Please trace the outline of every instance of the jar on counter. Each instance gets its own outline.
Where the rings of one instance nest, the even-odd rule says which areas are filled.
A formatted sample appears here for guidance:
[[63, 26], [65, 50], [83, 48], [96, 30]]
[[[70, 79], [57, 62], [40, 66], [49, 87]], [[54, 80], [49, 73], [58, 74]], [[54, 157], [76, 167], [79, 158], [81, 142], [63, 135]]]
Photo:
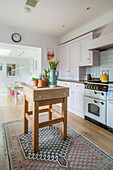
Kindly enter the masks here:
[[89, 73], [87, 76], [87, 80], [91, 80], [91, 75]]

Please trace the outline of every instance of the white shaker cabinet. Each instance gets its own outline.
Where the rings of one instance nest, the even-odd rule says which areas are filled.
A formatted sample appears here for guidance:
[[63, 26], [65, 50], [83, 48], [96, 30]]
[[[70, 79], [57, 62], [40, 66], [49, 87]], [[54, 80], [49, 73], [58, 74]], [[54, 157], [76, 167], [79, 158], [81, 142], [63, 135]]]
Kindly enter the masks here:
[[99, 65], [99, 61], [100, 61], [99, 57], [100, 53], [98, 50], [93, 51], [89, 51], [88, 49], [88, 45], [90, 41], [91, 40], [95, 37], [96, 37], [97, 34], [95, 34], [92, 32], [90, 33], [85, 35], [81, 37], [80, 37], [78, 41], [79, 41], [79, 66], [94, 66]]
[[71, 63], [71, 76], [74, 78], [72, 79], [79, 80], [79, 71], [78, 58], [78, 42], [77, 42], [70, 44], [70, 49]]
[[69, 87], [69, 93], [68, 102], [67, 100], [68, 107], [71, 106], [71, 83], [70, 82], [58, 81], [57, 80], [57, 85], [60, 86]]
[[63, 76], [70, 75], [71, 62], [70, 59], [70, 49], [68, 45], [63, 45], [65, 46], [61, 46], [59, 49], [59, 58], [60, 56], [59, 61], [60, 61], [59, 66], [59, 72], [60, 76]]
[[74, 108], [74, 113], [81, 117], [84, 117], [84, 84], [74, 83], [72, 83], [71, 90], [71, 106], [73, 110]]
[[[84, 118], [84, 84], [69, 82], [61, 81], [57, 81], [57, 85], [62, 86], [69, 87], [69, 91], [68, 104], [68, 111], [69, 111], [75, 114], [76, 115], [81, 117]], [[59, 106], [61, 106], [60, 104]]]
[[68, 43], [64, 45], [61, 45], [59, 48], [59, 61], [60, 59], [59, 68], [59, 77], [60, 77], [64, 78], [69, 77], [73, 79], [79, 80], [79, 72], [78, 57], [78, 42], [76, 41], [72, 43]]
[[112, 129], [113, 127], [113, 103], [112, 103], [108, 101], [107, 102], [107, 126], [111, 127]]

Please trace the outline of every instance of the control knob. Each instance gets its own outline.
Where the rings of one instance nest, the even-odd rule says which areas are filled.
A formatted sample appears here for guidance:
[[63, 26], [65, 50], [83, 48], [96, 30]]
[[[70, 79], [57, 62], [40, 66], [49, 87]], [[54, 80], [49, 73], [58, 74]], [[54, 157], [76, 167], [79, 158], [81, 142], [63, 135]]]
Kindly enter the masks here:
[[97, 85], [96, 90], [99, 90], [99, 87]]
[[92, 89], [95, 87], [92, 85], [91, 88]]

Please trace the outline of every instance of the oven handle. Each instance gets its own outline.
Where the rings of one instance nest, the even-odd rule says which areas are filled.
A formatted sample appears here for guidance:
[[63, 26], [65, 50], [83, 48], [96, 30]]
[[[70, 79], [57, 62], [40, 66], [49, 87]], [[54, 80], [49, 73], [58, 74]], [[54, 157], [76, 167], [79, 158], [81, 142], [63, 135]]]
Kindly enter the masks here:
[[102, 103], [100, 104], [104, 105], [104, 102], [99, 101], [95, 100], [93, 101], [96, 103]]
[[103, 95], [105, 94], [103, 93], [94, 91], [95, 94], [98, 94], [96, 93]]

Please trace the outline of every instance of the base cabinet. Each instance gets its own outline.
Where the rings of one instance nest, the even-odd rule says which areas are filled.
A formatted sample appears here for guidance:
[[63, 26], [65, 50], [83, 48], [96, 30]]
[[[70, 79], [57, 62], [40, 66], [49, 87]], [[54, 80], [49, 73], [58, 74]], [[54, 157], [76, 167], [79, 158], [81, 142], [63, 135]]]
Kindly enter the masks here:
[[[69, 111], [80, 117], [84, 118], [84, 114], [85, 110], [84, 105], [84, 84], [74, 83], [59, 81], [57, 81], [57, 85], [62, 86], [69, 87], [69, 91], [68, 104], [68, 111]], [[59, 106], [61, 106], [60, 103]]]
[[72, 102], [71, 107], [69, 110], [70, 111], [72, 111], [73, 108], [74, 113], [79, 116], [84, 118], [84, 109], [85, 111], [84, 106], [84, 84], [73, 83], [71, 87], [71, 104]]
[[113, 127], [113, 103], [110, 103], [108, 100], [107, 102], [107, 126], [111, 127], [112, 129]]
[[[57, 85], [60, 86], [69, 87], [69, 96], [67, 100], [68, 106], [69, 108], [71, 105], [71, 83], [69, 82], [65, 82], [57, 81]], [[60, 106], [61, 106], [61, 104], [57, 104]]]

